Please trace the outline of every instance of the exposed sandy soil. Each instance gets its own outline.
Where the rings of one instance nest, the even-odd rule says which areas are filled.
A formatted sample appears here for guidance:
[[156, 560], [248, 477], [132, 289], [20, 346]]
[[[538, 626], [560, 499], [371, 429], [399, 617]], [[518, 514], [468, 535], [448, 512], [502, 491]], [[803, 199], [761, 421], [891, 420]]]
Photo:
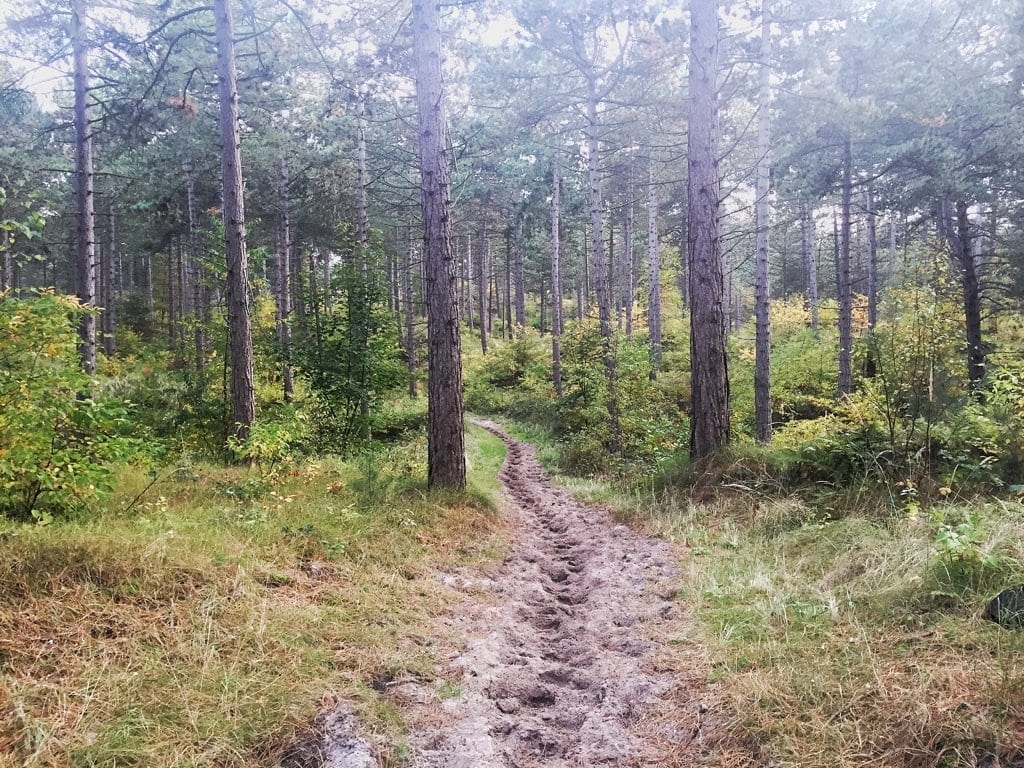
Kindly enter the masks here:
[[501, 474], [507, 493], [514, 533], [504, 564], [491, 579], [448, 575], [445, 580], [472, 596], [449, 622], [464, 644], [453, 653], [446, 686], [406, 682], [395, 686], [389, 695], [403, 710], [410, 727], [411, 764], [419, 768], [519, 768], [577, 766], [687, 766], [698, 764], [709, 745], [710, 719], [684, 675], [658, 669], [669, 628], [684, 620], [673, 597], [677, 579], [675, 564], [683, 554], [666, 541], [645, 537], [614, 521], [606, 511], [580, 503], [566, 492], [550, 485], [531, 448], [508, 437], [492, 422], [477, 422], [507, 442], [509, 454]]

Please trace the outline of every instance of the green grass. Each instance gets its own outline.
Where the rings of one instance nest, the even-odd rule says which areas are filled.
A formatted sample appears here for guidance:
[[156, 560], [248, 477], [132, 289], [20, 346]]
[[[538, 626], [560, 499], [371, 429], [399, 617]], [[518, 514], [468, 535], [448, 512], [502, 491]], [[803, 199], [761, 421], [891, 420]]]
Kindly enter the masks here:
[[711, 695], [727, 715], [726, 731], [732, 741], [746, 745], [745, 755], [728, 749], [719, 765], [768, 764], [806, 768], [860, 766], [974, 766], [989, 758], [1013, 756], [1024, 743], [1024, 633], [1001, 629], [981, 616], [986, 602], [998, 589], [1024, 581], [1024, 539], [1019, 524], [1024, 506], [996, 503], [984, 505], [976, 544], [953, 557], [937, 548], [937, 530], [945, 521], [969, 517], [970, 510], [951, 506], [926, 520], [895, 520], [886, 525], [856, 516], [833, 521], [795, 499], [770, 499], [749, 494], [700, 505], [664, 498], [636, 509], [649, 527], [688, 545], [682, 601], [693, 607], [696, 624], [678, 643], [678, 653], [705, 667]]
[[455, 597], [433, 577], [434, 570], [490, 562], [501, 553], [493, 474], [505, 455], [502, 443], [486, 433], [473, 429], [467, 442], [471, 469], [469, 494], [429, 493], [423, 483], [425, 448], [421, 438], [348, 461], [326, 458], [268, 472], [201, 465], [183, 466], [166, 473], [129, 513], [122, 512], [150, 480], [143, 470], [122, 468], [117, 494], [95, 516], [38, 527], [0, 523], [0, 766], [271, 766], [283, 747], [308, 724], [323, 702], [348, 700], [380, 744], [401, 745], [401, 719], [371, 686], [375, 679], [432, 676], [435, 663], [428, 640], [437, 616]]

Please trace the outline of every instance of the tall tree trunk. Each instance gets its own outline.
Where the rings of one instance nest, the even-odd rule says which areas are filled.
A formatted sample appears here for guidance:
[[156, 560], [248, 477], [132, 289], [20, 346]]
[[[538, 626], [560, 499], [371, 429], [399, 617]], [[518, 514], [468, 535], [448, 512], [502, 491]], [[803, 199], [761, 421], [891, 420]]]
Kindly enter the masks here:
[[540, 285], [539, 296], [540, 300], [539, 313], [539, 332], [542, 336], [546, 330], [546, 285], [542, 274], [540, 280]]
[[186, 185], [188, 257], [192, 265], [193, 277], [193, 303], [195, 307], [194, 343], [195, 365], [200, 383], [204, 379], [206, 350], [205, 323], [209, 299], [205, 287], [206, 279], [204, 267], [200, 258], [197, 235], [194, 188], [194, 178], [192, 166], [188, 163], [185, 168], [186, 178]]
[[167, 283], [167, 332], [168, 344], [173, 353], [176, 362], [178, 358], [178, 316], [177, 311], [178, 307], [177, 294], [177, 265], [176, 258], [180, 258], [180, 242], [177, 236], [173, 236], [168, 244], [166, 277]]
[[88, 115], [88, 80], [89, 76], [86, 13], [84, 0], [72, 0], [72, 35], [74, 79], [75, 177], [76, 222], [75, 241], [76, 286], [78, 299], [89, 311], [82, 317], [79, 327], [80, 343], [79, 352], [83, 368], [88, 375], [94, 374], [96, 367], [96, 317], [92, 310], [96, 302], [96, 271], [93, 156]]
[[417, 365], [415, 339], [415, 313], [411, 262], [414, 248], [410, 229], [407, 246], [403, 252], [401, 269], [402, 275], [402, 295], [404, 303], [405, 345], [406, 363], [408, 375], [408, 396], [414, 400], [418, 395], [417, 386]]
[[653, 377], [661, 366], [662, 355], [661, 291], [660, 252], [658, 225], [658, 200], [653, 162], [649, 169], [648, 232], [648, 330]]
[[512, 252], [512, 227], [508, 225], [505, 229], [505, 253], [504, 268], [505, 290], [505, 301], [503, 321], [503, 338], [512, 338], [515, 334], [513, 326], [513, 310], [512, 263], [514, 258]]
[[864, 365], [864, 372], [866, 377], [874, 377], [877, 369], [873, 336], [877, 322], [877, 289], [878, 283], [876, 213], [874, 207], [873, 188], [869, 185], [865, 191], [867, 258], [867, 333], [868, 337], [867, 356]]
[[627, 339], [632, 339], [633, 331], [633, 308], [635, 289], [634, 244], [634, 231], [635, 223], [634, 198], [635, 192], [631, 168], [628, 186], [628, 197], [625, 221], [622, 266], [623, 275], [622, 286], [622, 300], [625, 317], [625, 329]]
[[235, 437], [241, 441], [248, 438], [255, 416], [253, 357], [248, 284], [248, 268], [244, 219], [243, 184], [241, 162], [232, 14], [229, 0], [214, 0], [214, 11], [216, 23], [222, 172], [223, 182], [223, 217], [225, 229], [227, 269], [226, 297], [231, 375], [230, 379], [231, 415]]
[[816, 336], [819, 331], [819, 307], [817, 261], [814, 245], [814, 223], [810, 202], [804, 202], [801, 207], [801, 216], [800, 220], [802, 256], [805, 268], [807, 302], [810, 313], [811, 329]]
[[525, 288], [523, 240], [523, 212], [516, 214], [513, 245], [513, 284], [515, 295], [514, 301], [515, 325], [519, 328], [525, 328], [526, 321], [525, 314]]
[[[360, 277], [359, 288], [355, 293], [349, 291], [350, 311], [355, 310], [359, 359], [359, 373], [361, 394], [359, 403], [362, 437], [370, 438], [369, 363], [369, 344], [372, 307], [371, 302], [376, 293], [371, 283], [369, 240], [368, 186], [366, 131], [367, 126], [365, 89], [360, 85], [358, 94], [357, 117], [358, 204], [357, 217], [357, 258]], [[358, 302], [358, 306], [350, 307], [353, 294]]]
[[837, 282], [839, 305], [839, 373], [837, 390], [840, 396], [852, 393], [852, 294], [851, 271], [851, 219], [852, 197], [852, 148], [850, 138], [846, 137], [843, 149], [841, 214], [839, 260], [837, 266]]
[[621, 451], [621, 432], [616, 383], [617, 376], [611, 324], [611, 298], [609, 280], [609, 270], [604, 258], [603, 229], [603, 205], [600, 182], [598, 98], [596, 77], [591, 75], [588, 80], [587, 121], [586, 133], [588, 161], [587, 160], [590, 215], [592, 272], [598, 303], [600, 336], [602, 340], [602, 355], [606, 381], [606, 406], [609, 417], [608, 448], [613, 454]]
[[583, 270], [582, 281], [582, 296], [580, 316], [580, 320], [589, 312], [590, 306], [591, 287], [590, 274], [591, 248], [587, 226], [586, 224], [583, 229], [582, 236], [584, 252], [584, 257], [582, 261]]
[[869, 333], [873, 331], [877, 324], [878, 311], [877, 306], [878, 279], [877, 258], [877, 239], [876, 212], [874, 206], [874, 197], [872, 187], [868, 186], [865, 192], [867, 252], [867, 297], [868, 301], [867, 314], [867, 323]]
[[464, 316], [471, 331], [476, 330], [474, 287], [474, 273], [475, 265], [472, 258], [472, 236], [468, 233], [465, 237], [465, 254], [460, 258], [458, 250], [460, 239], [458, 235], [453, 238], [454, 257], [457, 264], [461, 263], [464, 275], [465, 295], [465, 305]]
[[277, 248], [275, 289], [278, 342], [282, 358], [282, 371], [283, 397], [286, 404], [292, 402], [294, 391], [294, 380], [291, 362], [291, 331], [290, 318], [291, 310], [290, 224], [288, 190], [289, 186], [289, 174], [284, 155], [280, 155], [278, 163], [278, 199]]
[[[476, 238], [478, 255], [476, 262], [477, 272], [477, 293], [479, 316], [479, 330], [482, 353], [486, 356], [488, 349], [489, 290], [490, 278], [489, 273], [488, 254], [486, 246], [485, 236], [481, 231]], [[472, 261], [472, 250], [470, 249], [469, 256]]]
[[961, 275], [967, 349], [968, 380], [970, 388], [976, 396], [980, 396], [980, 389], [986, 369], [986, 350], [983, 344], [980, 293], [980, 284], [973, 245], [974, 237], [968, 215], [968, 204], [962, 200], [957, 202], [955, 208], [956, 222], [953, 240], [954, 252]]
[[559, 163], [557, 155], [554, 164], [552, 191], [552, 212], [551, 235], [552, 250], [551, 265], [552, 317], [552, 375], [555, 392], [558, 397], [563, 395], [561, 360], [562, 306], [562, 293], [560, 247], [561, 184]]
[[688, 220], [684, 219], [681, 223], [678, 244], [679, 251], [678, 266], [678, 286], [682, 308], [688, 308], [691, 304], [690, 290], [689, 235]]
[[416, 86], [426, 273], [426, 301], [428, 318], [428, 486], [464, 489], [466, 481], [460, 338], [458, 318], [455, 265], [452, 249], [449, 166], [441, 61], [440, 10], [438, 0], [413, 0], [412, 17]]
[[754, 373], [755, 437], [759, 443], [769, 443], [772, 435], [771, 376], [770, 371], [770, 331], [769, 238], [770, 233], [769, 204], [770, 167], [769, 159], [771, 126], [770, 121], [771, 24], [768, 0], [761, 0], [761, 44], [759, 74], [759, 93], [755, 215], [756, 221], [755, 332], [755, 369]]
[[690, 109], [688, 139], [688, 221], [689, 280], [691, 305], [691, 433], [690, 456], [695, 459], [703, 458], [730, 441], [729, 388], [725, 342], [726, 320], [723, 302], [723, 281], [719, 234], [719, 194], [716, 141], [717, 123], [717, 70], [719, 46], [717, 0], [693, 0], [691, 7], [689, 78]]
[[117, 308], [117, 301], [123, 297], [123, 253], [120, 247], [118, 225], [118, 216], [117, 207], [112, 198], [109, 207], [110, 265], [111, 297], [109, 310], [111, 314], [110, 323], [112, 337], [110, 343], [109, 355], [116, 353], [116, 332], [119, 319]]

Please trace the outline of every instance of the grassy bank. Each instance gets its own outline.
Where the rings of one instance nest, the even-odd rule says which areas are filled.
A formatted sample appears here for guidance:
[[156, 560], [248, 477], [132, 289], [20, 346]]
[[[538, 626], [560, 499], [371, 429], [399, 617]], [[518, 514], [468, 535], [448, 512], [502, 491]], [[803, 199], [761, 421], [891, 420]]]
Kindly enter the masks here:
[[870, 765], [933, 768], [1024, 765], [1024, 631], [1005, 630], [983, 617], [987, 601], [1001, 589], [1024, 582], [1024, 505], [1016, 501], [987, 498], [941, 501], [921, 510], [910, 493], [906, 507], [894, 513], [881, 494], [868, 492], [815, 499], [730, 488], [701, 492], [702, 502], [695, 502], [686, 486], [656, 491], [618, 488], [601, 479], [558, 475], [558, 446], [537, 429], [519, 425], [517, 435], [540, 444], [539, 454], [560, 482], [585, 499], [611, 507], [620, 517], [684, 545], [680, 602], [694, 619], [670, 651], [677, 669], [701, 669], [727, 741], [716, 765], [839, 768]]
[[432, 577], [434, 570], [485, 562], [500, 554], [499, 527], [492, 500], [505, 447], [494, 437], [472, 428], [468, 441], [472, 486], [465, 496], [425, 492], [422, 443], [400, 445], [347, 462], [328, 458], [270, 471], [187, 465], [167, 469], [132, 507], [132, 501], [153, 479], [143, 472], [125, 468], [106, 512], [91, 518], [42, 526], [0, 525], [0, 766], [269, 766], [325, 703], [348, 700], [380, 743], [401, 744], [399, 715], [374, 690], [382, 680], [430, 674], [435, 662], [428, 637], [433, 618], [455, 598]]
[[[1024, 753], [1024, 632], [1002, 629], [982, 616], [987, 599], [1004, 587], [1024, 582], [1024, 506], [1001, 502], [937, 506], [924, 515], [881, 521], [856, 513], [842, 519], [824, 519], [814, 507], [795, 499], [766, 499], [746, 494], [699, 505], [667, 497], [634, 508], [650, 528], [687, 544], [681, 601], [691, 607], [696, 620], [690, 634], [678, 638], [678, 652], [702, 662], [731, 741], [744, 745], [745, 757], [734, 752], [722, 765], [763, 765], [831, 768], [873, 765], [947, 767], [1019, 765]], [[949, 535], [962, 537], [951, 545]]]

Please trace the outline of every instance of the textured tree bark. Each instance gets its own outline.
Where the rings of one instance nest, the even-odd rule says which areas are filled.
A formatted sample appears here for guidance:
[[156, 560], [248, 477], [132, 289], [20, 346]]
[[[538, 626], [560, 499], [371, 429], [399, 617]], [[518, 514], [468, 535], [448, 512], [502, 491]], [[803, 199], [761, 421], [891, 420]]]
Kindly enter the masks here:
[[231, 373], [230, 378], [231, 413], [235, 437], [241, 441], [247, 439], [255, 417], [253, 354], [248, 288], [248, 275], [238, 114], [238, 96], [236, 82], [232, 13], [229, 0], [214, 0], [214, 12], [216, 24], [222, 173], [223, 181], [223, 217], [225, 229], [227, 269], [226, 298]]
[[850, 138], [846, 137], [843, 150], [841, 214], [839, 249], [839, 256], [837, 266], [837, 285], [839, 304], [839, 369], [837, 389], [840, 396], [852, 393], [852, 295], [851, 272], [851, 219], [852, 197], [852, 150]]
[[440, 7], [437, 0], [413, 0], [412, 9], [423, 218], [427, 314], [428, 320], [428, 486], [464, 489], [466, 481], [460, 337], [450, 215], [450, 178], [441, 59]]
[[556, 155], [553, 172], [551, 237], [552, 249], [551, 267], [552, 295], [552, 375], [555, 392], [558, 397], [563, 395], [561, 360], [562, 306], [562, 294], [560, 244], [561, 186], [559, 162]]
[[659, 233], [658, 228], [658, 201], [653, 162], [649, 170], [648, 229], [648, 310], [647, 314], [650, 349], [652, 365], [652, 378], [660, 368], [662, 357], [661, 286]]
[[621, 449], [621, 432], [617, 393], [617, 375], [611, 328], [611, 301], [608, 266], [605, 262], [603, 244], [603, 203], [600, 185], [598, 98], [595, 79], [592, 75], [588, 80], [587, 123], [586, 133], [588, 158], [587, 162], [590, 214], [592, 273], [597, 296], [600, 334], [602, 339], [602, 354], [606, 383], [606, 407], [609, 417], [609, 432], [607, 446], [612, 453], [619, 453]]
[[689, 234], [688, 222], [684, 219], [680, 226], [678, 242], [678, 274], [677, 285], [679, 292], [681, 305], [684, 309], [690, 306], [689, 263]]
[[90, 311], [82, 317], [79, 327], [79, 353], [83, 368], [88, 375], [94, 374], [96, 367], [96, 317], [92, 310], [96, 302], [96, 267], [93, 158], [88, 113], [88, 47], [86, 39], [88, 28], [84, 0], [73, 0], [71, 37], [73, 49], [74, 91], [75, 165], [75, 188], [76, 220], [75, 241], [76, 289], [78, 300]]
[[817, 261], [814, 246], [814, 223], [811, 206], [808, 202], [803, 202], [801, 209], [800, 225], [801, 229], [801, 244], [806, 280], [806, 294], [812, 330], [816, 336], [819, 330], [819, 307]]
[[282, 375], [283, 397], [286, 403], [292, 402], [294, 391], [294, 379], [291, 361], [291, 294], [290, 277], [291, 273], [290, 254], [291, 241], [288, 193], [289, 175], [285, 157], [281, 155], [278, 162], [278, 195], [277, 248], [275, 289], [277, 330], [278, 341], [282, 358]]
[[688, 139], [688, 240], [691, 311], [691, 433], [690, 456], [695, 459], [703, 458], [730, 441], [729, 390], [725, 344], [726, 319], [723, 303], [723, 280], [719, 233], [719, 190], [716, 145], [717, 119], [717, 71], [719, 41], [718, 30], [717, 0], [693, 0], [691, 7], [689, 74], [690, 109]]
[[755, 368], [754, 375], [755, 439], [761, 443], [769, 443], [772, 435], [771, 377], [770, 370], [770, 305], [769, 260], [770, 213], [769, 206], [770, 176], [770, 98], [771, 36], [768, 0], [762, 0], [761, 13], [761, 45], [759, 69], [759, 92], [755, 215], [756, 222], [755, 273]]

